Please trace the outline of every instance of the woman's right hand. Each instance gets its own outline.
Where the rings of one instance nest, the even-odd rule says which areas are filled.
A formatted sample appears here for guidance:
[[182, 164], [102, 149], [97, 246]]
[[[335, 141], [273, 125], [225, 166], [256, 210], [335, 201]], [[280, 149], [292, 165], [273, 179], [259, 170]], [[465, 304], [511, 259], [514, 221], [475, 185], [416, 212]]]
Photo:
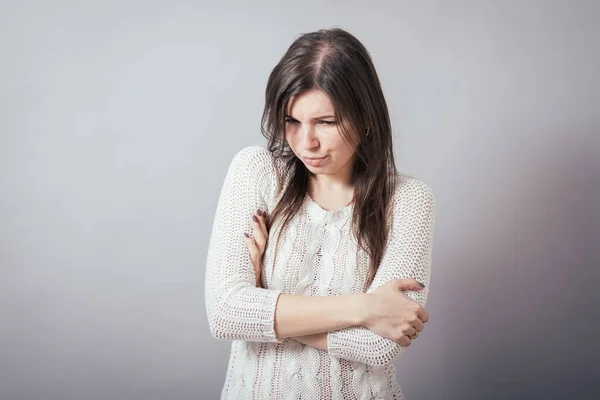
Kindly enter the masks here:
[[381, 336], [389, 339], [405, 347], [409, 346], [411, 343], [409, 336], [413, 336], [424, 329], [424, 325], [428, 320], [428, 315], [424, 308], [417, 303], [406, 296], [402, 291], [407, 290], [418, 291], [423, 289], [415, 279], [407, 278], [395, 279], [383, 285], [366, 296], [368, 300], [367, 309], [367, 315], [363, 325], [375, 333]]
[[267, 213], [259, 208], [254, 216], [253, 214], [251, 221], [252, 235], [244, 233], [244, 240], [249, 250], [251, 259], [255, 273], [256, 281], [256, 287], [262, 287], [261, 277], [263, 256], [266, 248], [269, 235], [266, 218], [267, 218]]

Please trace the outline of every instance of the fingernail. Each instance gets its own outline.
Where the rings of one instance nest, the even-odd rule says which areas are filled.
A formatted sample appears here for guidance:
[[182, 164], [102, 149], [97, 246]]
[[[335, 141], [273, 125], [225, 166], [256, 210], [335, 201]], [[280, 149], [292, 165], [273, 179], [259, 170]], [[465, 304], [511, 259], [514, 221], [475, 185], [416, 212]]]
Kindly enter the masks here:
[[258, 208], [257, 213], [259, 216], [262, 216], [262, 211], [263, 210], [259, 209]]
[[425, 286], [423, 283], [419, 282], [418, 283], [423, 289]]
[[256, 222], [258, 222], [258, 218], [254, 215], [253, 214], [252, 219]]
[[244, 236], [247, 238], [249, 238], [249, 235], [246, 233], [244, 233]]

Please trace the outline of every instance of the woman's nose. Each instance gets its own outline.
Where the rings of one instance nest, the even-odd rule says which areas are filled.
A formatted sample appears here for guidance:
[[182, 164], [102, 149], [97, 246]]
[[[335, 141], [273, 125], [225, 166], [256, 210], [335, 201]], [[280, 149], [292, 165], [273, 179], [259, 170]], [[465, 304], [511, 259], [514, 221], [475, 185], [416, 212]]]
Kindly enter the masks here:
[[302, 133], [302, 144], [307, 148], [313, 147], [318, 144], [318, 143], [314, 127], [310, 126], [307, 126], [303, 128]]

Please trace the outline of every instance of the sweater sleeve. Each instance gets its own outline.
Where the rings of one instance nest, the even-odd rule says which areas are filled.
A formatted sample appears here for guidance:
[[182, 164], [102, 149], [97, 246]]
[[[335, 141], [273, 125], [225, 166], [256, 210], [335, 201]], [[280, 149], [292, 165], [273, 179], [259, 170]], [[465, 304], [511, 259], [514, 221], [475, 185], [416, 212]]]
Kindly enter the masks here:
[[[413, 278], [425, 284], [425, 288], [420, 291], [404, 291], [405, 295], [422, 306], [425, 306], [429, 288], [432, 242], [434, 227], [435, 199], [433, 192], [426, 184], [419, 180], [412, 178], [399, 184], [395, 196], [394, 213], [390, 235], [386, 249], [373, 281], [366, 292], [370, 293], [391, 280], [402, 278]], [[404, 349], [400, 344], [376, 334], [363, 326], [355, 326], [330, 332], [327, 336], [328, 352], [332, 356], [362, 363], [373, 366], [382, 366], [391, 363], [403, 353]]]
[[250, 220], [252, 216], [258, 209], [267, 210], [267, 199], [274, 184], [274, 171], [271, 156], [266, 149], [256, 146], [250, 146], [239, 151], [234, 157], [228, 169], [220, 195], [213, 223], [207, 258], [205, 285], [205, 302], [210, 331], [213, 336], [220, 340], [238, 340], [258, 342], [283, 342], [276, 337], [274, 326], [275, 309], [280, 291], [255, 287], [255, 274], [248, 249], [243, 239], [243, 233], [252, 231]]

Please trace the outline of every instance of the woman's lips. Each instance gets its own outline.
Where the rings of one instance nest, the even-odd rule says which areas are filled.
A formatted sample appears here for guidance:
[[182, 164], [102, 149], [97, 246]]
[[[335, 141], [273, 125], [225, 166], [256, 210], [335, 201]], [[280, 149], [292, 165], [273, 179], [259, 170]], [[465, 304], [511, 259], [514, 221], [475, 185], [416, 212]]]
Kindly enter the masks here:
[[328, 156], [325, 156], [321, 158], [303, 158], [303, 161], [307, 164], [311, 166], [318, 166], [322, 164], [327, 157]]

